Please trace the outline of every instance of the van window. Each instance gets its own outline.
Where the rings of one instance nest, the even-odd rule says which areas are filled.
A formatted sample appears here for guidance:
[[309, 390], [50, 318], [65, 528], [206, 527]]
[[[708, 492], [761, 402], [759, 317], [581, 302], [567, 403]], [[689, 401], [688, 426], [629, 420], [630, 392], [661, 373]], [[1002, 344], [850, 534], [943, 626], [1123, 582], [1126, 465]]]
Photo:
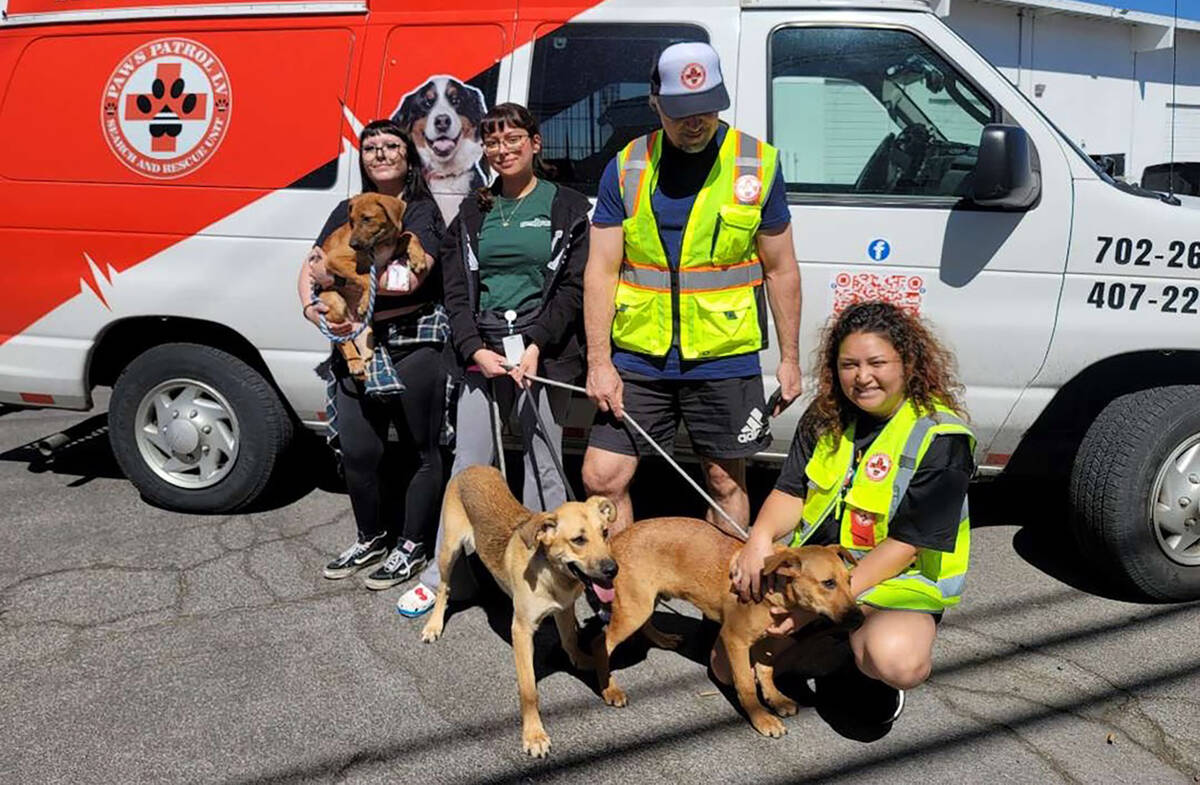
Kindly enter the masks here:
[[969, 176], [975, 165], [982, 128], [996, 117], [996, 108], [930, 47], [909, 32], [874, 28], [835, 28], [795, 27], [776, 30], [770, 40], [771, 84], [771, 142], [777, 146], [789, 193], [961, 197], [969, 192]]
[[574, 23], [562, 26], [540, 37], [534, 45], [528, 103], [531, 111], [539, 120], [543, 142], [542, 158], [555, 170], [555, 180], [595, 197], [602, 170], [627, 142], [656, 128], [659, 120], [648, 104], [649, 78], [655, 59], [664, 47], [682, 41], [708, 41], [706, 30], [695, 25]]

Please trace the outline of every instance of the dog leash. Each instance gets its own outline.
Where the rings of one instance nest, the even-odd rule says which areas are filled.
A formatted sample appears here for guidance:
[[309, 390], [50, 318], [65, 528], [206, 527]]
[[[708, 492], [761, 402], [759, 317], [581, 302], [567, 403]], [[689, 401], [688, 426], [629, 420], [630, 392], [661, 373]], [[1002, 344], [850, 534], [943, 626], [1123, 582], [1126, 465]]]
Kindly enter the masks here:
[[[749, 534], [694, 480], [679, 465], [626, 411], [623, 416], [624, 421], [628, 422], [691, 486], [738, 534], [742, 540], [748, 540]], [[580, 393], [587, 395], [586, 388], [526, 373], [525, 377], [535, 382]]]
[[[330, 329], [323, 313], [318, 312], [319, 320], [318, 328], [331, 342], [339, 344], [351, 341], [360, 335], [372, 322], [375, 305], [378, 283], [373, 265], [369, 281], [368, 296], [369, 296], [367, 313], [359, 327], [351, 333], [343, 336], [335, 335]], [[315, 292], [309, 304], [321, 303]]]

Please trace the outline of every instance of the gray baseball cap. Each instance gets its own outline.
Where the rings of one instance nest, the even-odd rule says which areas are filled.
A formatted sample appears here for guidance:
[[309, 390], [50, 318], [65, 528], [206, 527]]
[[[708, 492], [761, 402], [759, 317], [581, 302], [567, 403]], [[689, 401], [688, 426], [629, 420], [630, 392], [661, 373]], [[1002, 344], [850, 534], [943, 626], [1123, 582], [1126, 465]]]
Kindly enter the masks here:
[[673, 119], [725, 110], [730, 106], [730, 100], [723, 81], [718, 54], [707, 42], [687, 42], [670, 45], [659, 56], [656, 67], [659, 89], [651, 91], [658, 96], [658, 103], [664, 114]]

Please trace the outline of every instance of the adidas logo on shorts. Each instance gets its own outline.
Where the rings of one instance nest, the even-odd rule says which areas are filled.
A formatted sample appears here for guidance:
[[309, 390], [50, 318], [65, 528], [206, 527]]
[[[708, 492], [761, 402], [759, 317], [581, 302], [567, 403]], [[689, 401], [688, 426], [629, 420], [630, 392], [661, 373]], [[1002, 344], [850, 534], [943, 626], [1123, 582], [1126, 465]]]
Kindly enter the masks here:
[[751, 412], [747, 421], [742, 427], [737, 438], [738, 442], [742, 444], [746, 444], [757, 440], [765, 430], [766, 426], [761, 410], [755, 407]]

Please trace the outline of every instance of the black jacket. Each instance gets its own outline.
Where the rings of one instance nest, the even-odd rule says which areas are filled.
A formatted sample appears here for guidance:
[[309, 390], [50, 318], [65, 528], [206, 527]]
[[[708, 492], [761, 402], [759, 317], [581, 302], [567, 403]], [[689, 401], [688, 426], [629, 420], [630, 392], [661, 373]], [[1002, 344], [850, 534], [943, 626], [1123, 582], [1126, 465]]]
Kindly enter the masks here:
[[[539, 345], [543, 371], [547, 377], [562, 381], [575, 381], [584, 371], [582, 310], [584, 269], [588, 253], [588, 216], [591, 206], [584, 194], [559, 185], [551, 206], [552, 259], [545, 269], [542, 299], [532, 323], [522, 331], [527, 341]], [[443, 277], [444, 301], [450, 318], [454, 359], [459, 370], [472, 363], [473, 352], [485, 347], [500, 352], [502, 347], [487, 345], [478, 327], [480, 281], [477, 263], [480, 231], [485, 217], [475, 195], [471, 194], [461, 203], [458, 215], [449, 226], [439, 254]]]

